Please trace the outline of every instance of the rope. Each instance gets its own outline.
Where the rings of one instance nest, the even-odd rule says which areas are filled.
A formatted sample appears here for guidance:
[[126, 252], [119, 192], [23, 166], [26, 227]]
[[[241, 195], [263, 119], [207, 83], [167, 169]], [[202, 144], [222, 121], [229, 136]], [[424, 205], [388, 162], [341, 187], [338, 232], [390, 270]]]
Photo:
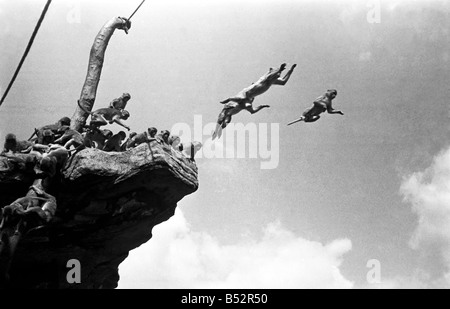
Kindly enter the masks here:
[[52, 0], [48, 0], [45, 6], [38, 22], [29, 41], [23, 56], [14, 74], [12, 79], [9, 84], [5, 92], [0, 101], [0, 106], [1, 106], [9, 92], [18, 75], [19, 72], [29, 52], [36, 36], [38, 31], [45, 16]]
[[136, 12], [138, 11], [145, 1], [146, 0], [143, 0], [139, 6], [137, 8], [131, 15], [128, 19], [129, 20], [133, 17]]

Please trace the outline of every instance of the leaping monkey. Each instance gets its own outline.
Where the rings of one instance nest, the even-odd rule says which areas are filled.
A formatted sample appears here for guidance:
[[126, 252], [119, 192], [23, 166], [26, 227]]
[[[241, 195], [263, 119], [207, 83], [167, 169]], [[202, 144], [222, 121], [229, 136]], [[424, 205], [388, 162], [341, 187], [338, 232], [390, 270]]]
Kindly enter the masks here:
[[256, 96], [258, 96], [266, 92], [273, 85], [279, 85], [284, 86], [288, 81], [297, 64], [293, 64], [284, 77], [281, 77], [281, 73], [285, 70], [286, 64], [284, 63], [277, 69], [270, 68], [268, 72], [262, 76], [259, 80], [241, 91], [233, 97], [228, 98], [220, 102], [220, 103], [225, 105], [222, 111], [219, 115], [216, 127], [212, 137], [213, 141], [216, 137], [220, 137], [224, 128], [231, 122], [232, 116], [243, 110], [246, 110], [252, 114], [256, 113], [264, 108], [269, 108], [269, 105], [261, 105], [254, 108], [252, 104]]

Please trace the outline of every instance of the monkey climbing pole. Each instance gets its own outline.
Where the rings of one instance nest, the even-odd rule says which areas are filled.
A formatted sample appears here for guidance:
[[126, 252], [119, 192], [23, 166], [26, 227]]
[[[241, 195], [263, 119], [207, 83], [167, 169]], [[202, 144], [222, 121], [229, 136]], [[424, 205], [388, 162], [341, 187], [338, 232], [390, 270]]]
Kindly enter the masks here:
[[80, 95], [79, 104], [86, 110], [84, 110], [77, 105], [75, 112], [71, 120], [71, 128], [80, 132], [84, 126], [89, 115], [88, 111], [92, 111], [103, 66], [106, 49], [110, 39], [116, 29], [124, 30], [128, 35], [128, 31], [131, 26], [130, 20], [146, 0], [143, 0], [138, 7], [129, 18], [117, 17], [113, 18], [105, 24], [97, 35], [91, 48], [87, 75]]

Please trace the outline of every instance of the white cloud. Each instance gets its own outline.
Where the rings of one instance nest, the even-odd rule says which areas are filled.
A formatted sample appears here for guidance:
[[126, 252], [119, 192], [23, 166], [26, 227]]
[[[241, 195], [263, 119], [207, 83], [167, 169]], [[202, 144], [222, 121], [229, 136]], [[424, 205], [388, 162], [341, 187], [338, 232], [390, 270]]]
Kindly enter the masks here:
[[336, 240], [326, 245], [297, 237], [278, 223], [270, 224], [265, 228], [261, 240], [246, 239], [230, 245], [224, 245], [207, 233], [193, 231], [179, 209], [174, 216], [168, 221], [154, 228], [153, 238], [146, 244], [131, 252], [129, 257], [120, 266], [120, 275], [119, 288], [352, 288], [353, 284], [342, 275], [339, 268], [342, 262], [342, 256], [351, 250], [351, 241], [347, 239]]
[[435, 157], [431, 166], [422, 172], [418, 172], [405, 179], [401, 187], [401, 191], [406, 201], [412, 204], [412, 210], [418, 217], [418, 223], [410, 242], [412, 248], [419, 251], [426, 258], [428, 265], [425, 265], [426, 268], [431, 268], [434, 276], [429, 280], [433, 286], [446, 287], [450, 287], [450, 148]]

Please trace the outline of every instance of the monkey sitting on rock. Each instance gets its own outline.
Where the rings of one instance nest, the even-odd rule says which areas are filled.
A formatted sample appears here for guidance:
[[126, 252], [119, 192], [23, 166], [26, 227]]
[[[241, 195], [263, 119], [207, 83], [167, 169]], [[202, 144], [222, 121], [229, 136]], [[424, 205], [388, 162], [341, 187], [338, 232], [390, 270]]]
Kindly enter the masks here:
[[28, 140], [31, 141], [34, 135], [37, 135], [37, 140], [34, 141], [40, 144], [48, 145], [49, 143], [45, 141], [45, 136], [49, 136], [48, 131], [52, 132], [54, 136], [55, 139], [59, 137], [63, 133], [60, 133], [60, 131], [61, 127], [66, 126], [70, 126], [71, 122], [70, 118], [66, 117], [61, 117], [63, 118], [59, 119], [57, 123], [43, 126], [37, 129], [35, 129], [35, 131], [32, 135]]
[[132, 148], [144, 143], [148, 143], [152, 141], [156, 140], [155, 136], [157, 132], [157, 129], [153, 127], [147, 129], [147, 131], [139, 134], [137, 134], [129, 140], [128, 144], [126, 145], [127, 149]]
[[6, 135], [4, 145], [4, 149], [2, 152], [2, 154], [10, 152], [15, 153], [28, 153], [32, 150], [33, 146], [33, 143], [28, 141], [18, 141], [15, 134], [10, 133]]
[[123, 131], [121, 131], [119, 132], [108, 139], [107, 139], [105, 144], [103, 148], [104, 151], [109, 152], [120, 152], [121, 150], [121, 146], [124, 139], [125, 141], [126, 135], [127, 134]]

